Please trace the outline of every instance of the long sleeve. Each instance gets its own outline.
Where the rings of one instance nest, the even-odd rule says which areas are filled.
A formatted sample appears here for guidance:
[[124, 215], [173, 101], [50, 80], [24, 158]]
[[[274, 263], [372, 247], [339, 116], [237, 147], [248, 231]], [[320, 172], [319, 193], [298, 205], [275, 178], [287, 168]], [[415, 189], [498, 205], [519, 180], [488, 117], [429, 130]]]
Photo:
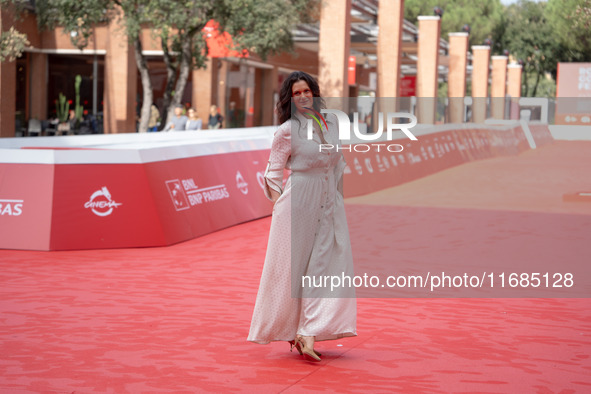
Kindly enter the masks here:
[[[339, 161], [335, 167], [334, 170], [335, 178], [337, 182], [337, 189], [344, 198], [343, 184], [344, 170], [347, 165], [343, 156], [342, 152], [339, 152], [340, 156]], [[340, 142], [339, 145], [340, 147]]]
[[264, 191], [267, 198], [272, 200], [271, 194], [269, 188], [281, 194], [283, 193], [283, 175], [286, 164], [291, 154], [291, 137], [290, 122], [288, 121], [279, 127], [274, 136], [269, 160], [265, 174], [265, 187]]

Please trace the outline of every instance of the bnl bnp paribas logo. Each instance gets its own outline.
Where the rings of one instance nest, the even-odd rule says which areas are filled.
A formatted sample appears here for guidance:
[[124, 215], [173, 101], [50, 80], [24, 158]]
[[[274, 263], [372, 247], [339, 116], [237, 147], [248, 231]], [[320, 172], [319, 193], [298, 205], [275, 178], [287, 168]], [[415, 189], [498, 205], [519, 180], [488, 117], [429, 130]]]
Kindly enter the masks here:
[[[360, 131], [359, 124], [359, 113], [353, 112], [353, 121], [351, 122], [349, 116], [343, 111], [332, 109], [321, 109], [320, 113], [312, 108], [306, 107], [312, 119], [308, 119], [307, 124], [307, 139], [313, 140], [313, 120], [317, 123], [322, 130], [322, 125], [328, 130], [328, 126], [323, 114], [332, 114], [336, 116], [338, 121], [339, 139], [342, 141], [351, 141], [351, 128], [354, 135], [360, 140], [369, 142], [379, 140], [382, 136], [384, 132], [384, 117], [386, 120], [386, 137], [387, 141], [393, 141], [393, 131], [400, 130], [411, 140], [416, 141], [417, 139], [409, 129], [417, 125], [417, 118], [412, 114], [408, 113], [388, 112], [385, 117], [381, 111], [378, 115], [378, 129], [373, 133], [365, 134]], [[404, 148], [401, 144], [391, 143], [363, 143], [351, 145], [344, 147], [327, 143], [319, 145], [319, 152], [333, 150], [340, 151], [344, 150], [365, 153], [373, 150], [379, 152], [383, 150], [394, 153], [401, 152]], [[395, 123], [395, 119], [405, 119], [409, 119], [409, 123]]]

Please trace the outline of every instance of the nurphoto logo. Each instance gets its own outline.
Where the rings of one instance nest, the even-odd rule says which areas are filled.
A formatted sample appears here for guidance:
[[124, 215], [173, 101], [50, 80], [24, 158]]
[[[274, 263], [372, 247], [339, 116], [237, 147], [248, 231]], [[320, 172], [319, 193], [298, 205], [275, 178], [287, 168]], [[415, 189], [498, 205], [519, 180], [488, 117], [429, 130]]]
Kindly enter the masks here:
[[[410, 140], [417, 141], [416, 136], [409, 130], [417, 125], [417, 119], [412, 113], [394, 112], [388, 112], [384, 117], [384, 113], [379, 112], [377, 117], [378, 123], [377, 130], [373, 133], [361, 133], [359, 125], [359, 112], [353, 112], [353, 121], [350, 121], [349, 115], [342, 111], [334, 109], [321, 109], [320, 113], [312, 108], [307, 107], [309, 114], [312, 118], [307, 120], [307, 139], [313, 140], [313, 120], [322, 128], [323, 124], [327, 130], [329, 128], [323, 114], [332, 114], [336, 116], [339, 124], [339, 139], [343, 141], [351, 141], [351, 128], [356, 138], [363, 141], [376, 141], [380, 139], [384, 133], [384, 122], [386, 125], [385, 129], [387, 142], [393, 140], [393, 132], [398, 130], [403, 132]], [[370, 144], [363, 143], [351, 145], [346, 147], [335, 146], [332, 144], [320, 144], [320, 153], [324, 150], [345, 150], [363, 153], [373, 150], [379, 152], [382, 150], [394, 153], [400, 152], [405, 148], [400, 144], [372, 143]], [[396, 123], [396, 119], [409, 119], [408, 123]]]

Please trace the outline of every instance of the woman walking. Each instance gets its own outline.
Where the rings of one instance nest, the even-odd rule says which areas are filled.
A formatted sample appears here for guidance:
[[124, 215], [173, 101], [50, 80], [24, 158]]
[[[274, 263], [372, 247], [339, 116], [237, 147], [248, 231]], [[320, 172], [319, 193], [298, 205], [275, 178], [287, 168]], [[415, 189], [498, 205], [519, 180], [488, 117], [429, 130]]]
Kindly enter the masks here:
[[[270, 157], [265, 176], [265, 194], [274, 204], [268, 247], [248, 338], [252, 342], [264, 344], [274, 341], [289, 341], [300, 353], [320, 362], [320, 354], [314, 348], [316, 342], [356, 335], [356, 304], [353, 287], [332, 288], [318, 285], [324, 277], [354, 277], [353, 264], [343, 199], [342, 180], [345, 163], [341, 152], [320, 148], [321, 144], [339, 145], [337, 117], [322, 118], [319, 111], [324, 105], [316, 79], [303, 72], [293, 72], [282, 84], [277, 110], [281, 124], [274, 136]], [[290, 169], [291, 173], [283, 187], [284, 168]], [[313, 128], [312, 139], [308, 139], [308, 127]]]

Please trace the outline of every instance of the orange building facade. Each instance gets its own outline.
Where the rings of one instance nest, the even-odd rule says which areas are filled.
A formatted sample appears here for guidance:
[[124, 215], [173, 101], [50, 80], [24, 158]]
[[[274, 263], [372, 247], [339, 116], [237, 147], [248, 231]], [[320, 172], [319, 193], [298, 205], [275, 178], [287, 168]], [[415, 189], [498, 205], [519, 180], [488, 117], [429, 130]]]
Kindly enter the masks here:
[[[224, 127], [247, 127], [277, 124], [274, 108], [280, 84], [291, 71], [302, 70], [319, 78], [323, 95], [327, 97], [369, 95], [379, 97], [421, 96], [436, 97], [438, 83], [446, 81], [449, 68], [457, 70], [449, 83], [459, 84], [461, 92], [471, 74], [470, 56], [462, 56], [463, 46], [457, 56], [449, 57], [449, 43], [440, 37], [438, 18], [429, 17], [418, 27], [402, 19], [404, 0], [385, 1], [373, 8], [361, 8], [350, 0], [324, 0], [319, 24], [299, 26], [294, 30], [296, 51], [275, 56], [263, 61], [254, 54], [246, 58], [224, 57], [209, 57], [206, 68], [191, 71], [181, 102], [196, 109], [199, 116], [206, 122], [210, 106], [216, 104], [225, 119]], [[118, 133], [135, 132], [142, 98], [141, 86], [133, 50], [117, 21], [95, 27], [93, 35], [84, 50], [77, 49], [61, 28], [49, 31], [38, 31], [34, 15], [29, 14], [22, 21], [3, 10], [1, 16], [2, 31], [13, 25], [26, 34], [31, 45], [18, 60], [0, 63], [0, 137], [26, 135], [27, 125], [31, 119], [46, 121], [55, 117], [57, 95], [61, 93], [73, 101], [75, 75], [81, 75], [80, 100], [87, 118], [92, 119], [91, 133]], [[142, 31], [143, 54], [147, 57], [153, 88], [154, 102], [161, 110], [166, 80], [166, 71], [159, 42], [154, 40], [149, 27]], [[434, 123], [432, 108], [424, 109], [428, 123]], [[398, 16], [393, 19], [379, 18], [380, 12]], [[488, 86], [488, 73], [481, 73], [484, 79], [479, 84]], [[456, 59], [461, 63], [451, 65]]]

